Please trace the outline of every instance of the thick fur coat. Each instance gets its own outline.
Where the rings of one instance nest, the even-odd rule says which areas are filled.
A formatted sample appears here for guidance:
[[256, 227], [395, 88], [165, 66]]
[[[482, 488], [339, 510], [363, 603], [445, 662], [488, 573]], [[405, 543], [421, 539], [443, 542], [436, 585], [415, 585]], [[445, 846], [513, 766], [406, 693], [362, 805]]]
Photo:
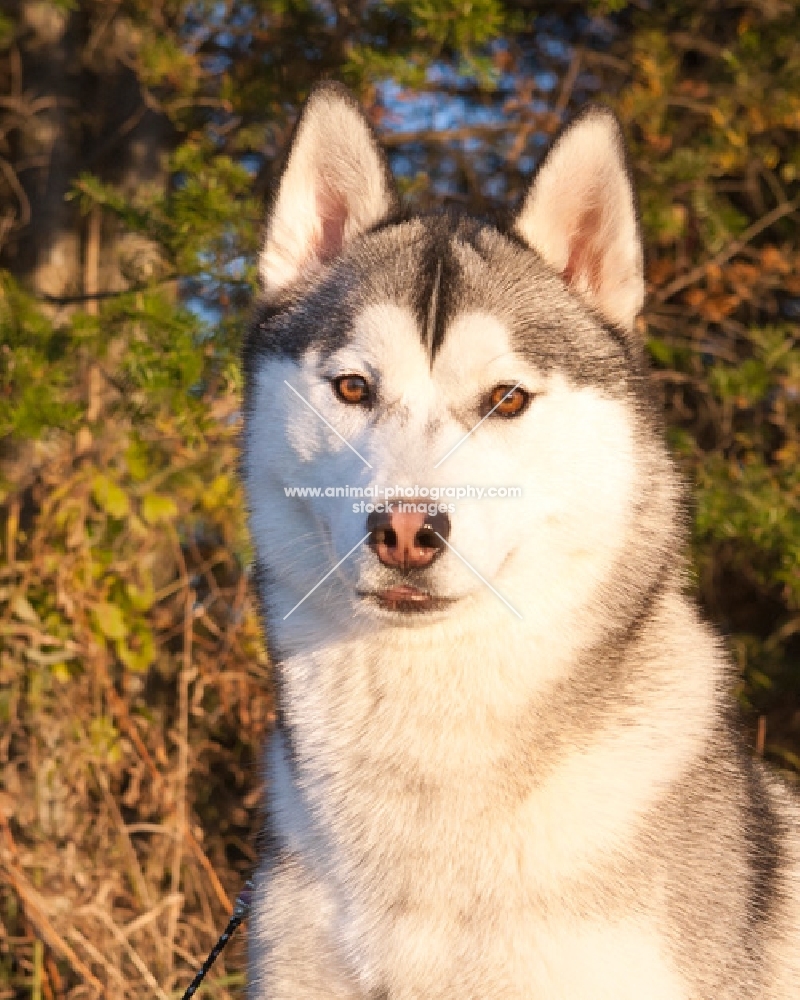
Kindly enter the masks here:
[[[800, 814], [787, 789], [742, 747], [731, 699], [731, 670], [724, 648], [686, 593], [682, 491], [650, 394], [643, 345], [634, 323], [643, 300], [642, 253], [634, 196], [618, 124], [609, 111], [591, 107], [558, 137], [510, 228], [454, 214], [412, 218], [401, 214], [384, 157], [357, 105], [342, 87], [324, 83], [313, 92], [300, 118], [267, 224], [261, 260], [262, 295], [245, 351], [246, 407], [243, 459], [265, 628], [276, 675], [280, 722], [269, 746], [266, 778], [269, 827], [250, 926], [250, 999], [260, 1000], [800, 1000]], [[519, 485], [522, 497], [458, 503], [440, 531], [414, 537], [417, 564], [384, 556], [407, 522], [370, 521], [349, 498], [286, 496], [293, 487]]]

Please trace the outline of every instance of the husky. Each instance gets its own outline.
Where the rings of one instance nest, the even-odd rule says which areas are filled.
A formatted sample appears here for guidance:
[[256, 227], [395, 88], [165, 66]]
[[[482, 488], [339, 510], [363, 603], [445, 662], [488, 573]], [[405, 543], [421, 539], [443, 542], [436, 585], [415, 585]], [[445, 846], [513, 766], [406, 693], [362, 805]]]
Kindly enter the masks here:
[[[649, 386], [642, 330], [636, 321], [644, 298], [643, 253], [635, 197], [620, 126], [610, 110], [590, 106], [558, 136], [508, 226], [447, 211], [419, 216], [403, 211], [378, 140], [349, 91], [330, 81], [314, 88], [299, 118], [268, 217], [259, 261], [261, 293], [244, 351], [245, 409], [242, 459], [262, 616], [275, 675], [278, 721], [266, 755], [267, 826], [249, 930], [249, 1000], [798, 1000], [800, 996], [800, 811], [791, 791], [743, 746], [731, 693], [733, 670], [720, 638], [702, 619], [687, 588], [685, 492], [664, 441], [661, 417]], [[429, 506], [430, 489], [499, 484], [521, 486], [522, 497]], [[354, 503], [344, 487], [375, 496], [384, 483], [421, 503]], [[321, 495], [288, 495], [299, 484]]]

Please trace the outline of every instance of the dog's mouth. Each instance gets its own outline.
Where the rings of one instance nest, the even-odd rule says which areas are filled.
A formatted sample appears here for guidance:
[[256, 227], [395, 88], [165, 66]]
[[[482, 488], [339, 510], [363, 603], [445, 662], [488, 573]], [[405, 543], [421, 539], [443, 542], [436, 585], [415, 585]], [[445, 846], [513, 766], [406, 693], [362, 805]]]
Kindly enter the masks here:
[[382, 609], [405, 614], [410, 614], [442, 610], [454, 603], [455, 599], [439, 597], [409, 585], [398, 585], [380, 591], [370, 592], [363, 592], [359, 595], [373, 601]]

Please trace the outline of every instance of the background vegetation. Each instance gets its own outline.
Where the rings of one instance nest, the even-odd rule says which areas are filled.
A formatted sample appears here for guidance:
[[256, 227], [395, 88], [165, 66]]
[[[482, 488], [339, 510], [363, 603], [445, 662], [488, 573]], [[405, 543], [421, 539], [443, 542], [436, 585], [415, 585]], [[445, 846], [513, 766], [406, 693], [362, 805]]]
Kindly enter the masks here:
[[[269, 672], [248, 587], [249, 554], [235, 469], [240, 382], [236, 354], [252, 291], [262, 200], [299, 104], [315, 79], [331, 74], [354, 86], [386, 141], [406, 196], [419, 207], [442, 198], [486, 212], [517, 199], [555, 128], [586, 100], [599, 98], [617, 108], [630, 141], [648, 245], [648, 305], [642, 322], [675, 449], [694, 485], [694, 547], [697, 587], [708, 614], [722, 627], [740, 669], [739, 692], [754, 750], [800, 774], [800, 251], [800, 6], [788, 0], [556, 3], [462, 0], [4, 0], [0, 17], [0, 889], [0, 996], [170, 998], [179, 993], [225, 921], [230, 901], [255, 860], [258, 819], [257, 755], [272, 718]], [[221, 1000], [241, 989], [241, 942], [216, 967], [205, 990]]]

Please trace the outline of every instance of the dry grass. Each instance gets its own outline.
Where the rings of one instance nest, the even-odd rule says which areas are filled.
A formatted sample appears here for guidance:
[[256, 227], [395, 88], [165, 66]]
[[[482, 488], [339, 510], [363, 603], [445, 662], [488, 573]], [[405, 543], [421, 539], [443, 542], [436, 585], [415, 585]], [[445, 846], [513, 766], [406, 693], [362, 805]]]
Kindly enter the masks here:
[[[143, 488], [130, 481], [119, 458], [131, 431], [111, 420], [91, 434], [55, 440], [24, 457], [31, 470], [10, 506], [17, 516], [6, 519], [5, 564], [0, 570], [0, 721], [0, 1000], [22, 995], [48, 1000], [108, 995], [120, 1000], [179, 996], [227, 921], [233, 898], [255, 862], [259, 803], [257, 756], [273, 714], [267, 668], [245, 575], [232, 553], [240, 511], [200, 509], [210, 469], [217, 477], [234, 466], [234, 426], [172, 451], [169, 479], [179, 500], [176, 517], [149, 524], [141, 517]], [[237, 995], [243, 983], [242, 941], [238, 941], [220, 959], [203, 989], [220, 1000]], [[127, 583], [152, 593], [126, 610], [126, 637], [111, 639], [98, 625], [98, 613]], [[128, 499], [124, 517], [114, 517], [98, 503], [97, 470], [114, 473]], [[150, 669], [128, 669], [121, 660], [149, 642], [143, 627], [151, 629], [153, 648]], [[232, 399], [220, 401], [218, 417], [236, 407]]]

